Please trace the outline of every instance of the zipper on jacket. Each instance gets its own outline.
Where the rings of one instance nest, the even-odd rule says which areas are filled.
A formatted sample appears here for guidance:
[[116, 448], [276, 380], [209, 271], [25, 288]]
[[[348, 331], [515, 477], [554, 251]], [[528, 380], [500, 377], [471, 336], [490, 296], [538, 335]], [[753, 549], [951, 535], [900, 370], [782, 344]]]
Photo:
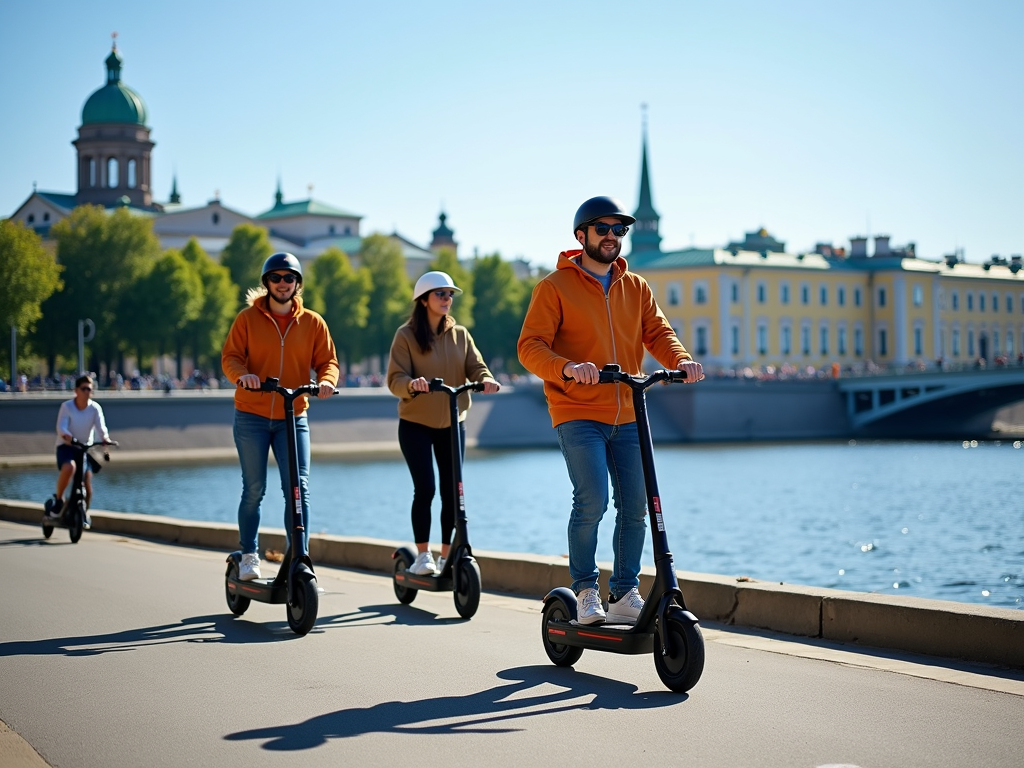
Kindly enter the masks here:
[[[612, 345], [612, 352], [613, 362], [617, 362], [617, 351], [615, 341], [614, 331], [610, 306], [610, 292], [614, 284], [609, 286], [609, 291], [605, 295], [606, 308]], [[621, 409], [621, 405], [620, 392], [619, 387], [615, 386], [617, 409], [614, 424], [618, 426]]]
[[[268, 316], [279, 335], [281, 343], [280, 348], [279, 369], [278, 380], [283, 374], [284, 351], [285, 343], [285, 339], [294, 323], [295, 318], [293, 316], [283, 334], [280, 328], [272, 316]], [[271, 420], [273, 419], [274, 409], [276, 402], [276, 392], [272, 393], [271, 408]]]

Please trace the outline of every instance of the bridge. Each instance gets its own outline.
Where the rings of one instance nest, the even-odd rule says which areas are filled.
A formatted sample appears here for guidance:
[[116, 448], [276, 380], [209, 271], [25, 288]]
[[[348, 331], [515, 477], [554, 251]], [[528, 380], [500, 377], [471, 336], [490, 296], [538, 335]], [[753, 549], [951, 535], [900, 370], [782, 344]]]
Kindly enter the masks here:
[[954, 372], [935, 372], [840, 379], [836, 385], [845, 398], [850, 428], [855, 435], [910, 438], [956, 438], [989, 433], [996, 411], [1024, 399], [1024, 366], [998, 369]]

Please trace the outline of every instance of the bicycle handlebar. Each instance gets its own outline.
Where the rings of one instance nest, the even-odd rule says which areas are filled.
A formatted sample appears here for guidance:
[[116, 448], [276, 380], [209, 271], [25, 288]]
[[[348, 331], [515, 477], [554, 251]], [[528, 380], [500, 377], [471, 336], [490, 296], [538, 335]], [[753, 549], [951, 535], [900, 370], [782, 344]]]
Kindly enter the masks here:
[[687, 380], [687, 375], [685, 371], [673, 370], [658, 370], [646, 376], [640, 375], [635, 376], [621, 371], [620, 365], [615, 364], [608, 364], [599, 373], [599, 384], [614, 383], [623, 383], [634, 389], [645, 390], [655, 383], [663, 381], [672, 382], [681, 382]]
[[118, 447], [119, 445], [118, 441], [98, 442], [94, 442], [86, 444], [81, 442], [72, 436], [70, 443], [73, 446], [87, 450], [99, 446], [109, 446]]

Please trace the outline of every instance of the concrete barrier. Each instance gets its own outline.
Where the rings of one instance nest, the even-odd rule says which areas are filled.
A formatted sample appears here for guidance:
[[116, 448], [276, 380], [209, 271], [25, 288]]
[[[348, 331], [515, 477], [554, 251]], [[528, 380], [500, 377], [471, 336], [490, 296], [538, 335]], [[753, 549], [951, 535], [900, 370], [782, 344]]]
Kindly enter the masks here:
[[[748, 579], [681, 571], [677, 574], [689, 609], [702, 620], [763, 629], [809, 637], [1024, 669], [1024, 611], [929, 599], [850, 592], [803, 586], [760, 582]], [[237, 548], [237, 529], [230, 525], [94, 510], [92, 514], [94, 531], [230, 552]], [[554, 587], [571, 584], [566, 558], [475, 550], [485, 590], [541, 597]], [[406, 542], [316, 534], [310, 538], [310, 553], [315, 563], [385, 573], [393, 571], [392, 551]], [[0, 519], [37, 526], [41, 522], [42, 504], [0, 499]], [[260, 535], [260, 549], [285, 549], [285, 536], [281, 529], [264, 529]], [[655, 570], [645, 565], [641, 574], [641, 594], [647, 594]], [[610, 564], [601, 563], [602, 570], [610, 571]]]

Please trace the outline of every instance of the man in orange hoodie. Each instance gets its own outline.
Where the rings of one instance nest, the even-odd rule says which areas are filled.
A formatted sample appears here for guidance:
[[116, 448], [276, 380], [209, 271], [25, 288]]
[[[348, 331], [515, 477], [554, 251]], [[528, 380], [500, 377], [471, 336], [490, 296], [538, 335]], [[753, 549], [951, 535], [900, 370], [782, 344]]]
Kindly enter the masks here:
[[[278, 378], [282, 387], [293, 388], [310, 383], [310, 369], [316, 372], [320, 400], [333, 396], [340, 371], [334, 344], [327, 325], [320, 315], [303, 307], [301, 296], [302, 269], [297, 257], [288, 253], [275, 253], [264, 262], [261, 288], [250, 289], [247, 298], [248, 306], [238, 314], [230, 330], [222, 351], [222, 367], [227, 377], [237, 385], [235, 400], [234, 437], [241, 464], [243, 488], [238, 514], [242, 558], [239, 574], [241, 581], [261, 578], [257, 541], [260, 519], [260, 504], [266, 489], [268, 453], [272, 449], [279, 468], [283, 490], [287, 500], [289, 481], [287, 438], [282, 397], [258, 391], [261, 381], [270, 377]], [[308, 399], [301, 397], [294, 402], [301, 494], [307, 546], [309, 509], [308, 484], [310, 456], [308, 420], [305, 414]]]
[[[688, 383], [704, 378], [701, 365], [690, 358], [656, 303], [646, 280], [630, 271], [620, 254], [621, 242], [634, 220], [613, 197], [596, 197], [584, 202], [575, 215], [574, 236], [584, 248], [560, 253], [556, 269], [536, 285], [518, 343], [518, 356], [524, 367], [542, 379], [550, 413], [573, 486], [573, 505], [568, 527], [569, 569], [579, 601], [578, 620], [580, 624], [635, 623], [644, 603], [637, 590], [646, 526], [646, 496], [635, 416], [630, 395], [617, 386], [597, 386], [601, 367], [616, 362], [625, 373], [641, 373], [645, 348], [666, 368], [686, 371]], [[613, 571], [609, 579], [609, 610], [605, 614], [599, 590], [596, 557], [598, 526], [608, 506], [608, 476], [613, 484], [616, 513]]]

